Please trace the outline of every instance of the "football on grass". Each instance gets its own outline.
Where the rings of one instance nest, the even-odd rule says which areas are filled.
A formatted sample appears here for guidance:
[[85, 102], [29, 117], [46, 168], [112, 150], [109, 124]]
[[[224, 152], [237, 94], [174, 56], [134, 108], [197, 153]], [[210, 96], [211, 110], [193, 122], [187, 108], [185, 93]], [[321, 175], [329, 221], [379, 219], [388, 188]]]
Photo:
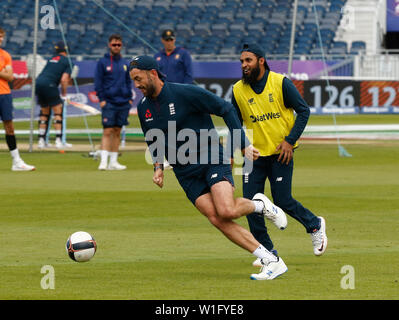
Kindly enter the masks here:
[[66, 249], [68, 254], [71, 259], [77, 262], [85, 262], [90, 260], [94, 255], [96, 251], [97, 247], [95, 239], [88, 233], [83, 231], [79, 231], [72, 234], [68, 239], [66, 245]]

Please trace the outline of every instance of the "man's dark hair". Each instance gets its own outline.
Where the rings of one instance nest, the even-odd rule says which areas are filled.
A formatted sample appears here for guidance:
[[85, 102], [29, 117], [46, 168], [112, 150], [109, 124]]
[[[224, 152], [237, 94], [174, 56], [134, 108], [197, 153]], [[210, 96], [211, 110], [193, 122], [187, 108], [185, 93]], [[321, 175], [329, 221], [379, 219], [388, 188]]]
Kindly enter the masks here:
[[0, 29], [0, 34], [4, 34], [5, 36], [6, 32], [1, 26]]
[[122, 42], [122, 36], [118, 34], [112, 34], [109, 38], [109, 43], [113, 40], [118, 40]]

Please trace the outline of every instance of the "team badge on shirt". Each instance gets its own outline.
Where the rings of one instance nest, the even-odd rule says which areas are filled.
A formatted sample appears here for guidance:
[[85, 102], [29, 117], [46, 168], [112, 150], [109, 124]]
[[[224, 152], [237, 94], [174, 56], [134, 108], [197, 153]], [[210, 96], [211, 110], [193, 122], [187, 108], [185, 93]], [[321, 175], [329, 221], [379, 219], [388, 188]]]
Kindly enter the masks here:
[[252, 105], [256, 104], [254, 100], [254, 98], [250, 98], [248, 101], [249, 106], [250, 105]]
[[170, 103], [169, 105], [170, 115], [175, 115], [175, 110], [174, 103]]
[[272, 93], [269, 93], [269, 102], [274, 102], [274, 101]]
[[175, 58], [176, 60], [179, 59], [180, 55], [178, 54], [176, 54]]

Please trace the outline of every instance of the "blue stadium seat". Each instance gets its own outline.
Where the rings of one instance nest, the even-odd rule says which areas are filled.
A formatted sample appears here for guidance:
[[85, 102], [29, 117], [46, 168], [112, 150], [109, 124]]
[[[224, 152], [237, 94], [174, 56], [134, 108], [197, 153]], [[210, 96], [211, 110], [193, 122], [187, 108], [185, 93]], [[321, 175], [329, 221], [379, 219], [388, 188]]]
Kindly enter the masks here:
[[[120, 2], [102, 1], [105, 8], [147, 41], [152, 46], [161, 47], [160, 32], [167, 27], [175, 29], [179, 44], [192, 48], [194, 53], [209, 52], [213, 49], [217, 52], [232, 52], [233, 46], [238, 54], [242, 39], [251, 39], [267, 46], [268, 54], [273, 53], [285, 54], [289, 45], [291, 26], [293, 15], [293, 2], [284, 0], [169, 0], [127, 1]], [[85, 41], [97, 41], [88, 52], [97, 53], [102, 50], [110, 33], [121, 33], [126, 43], [126, 50], [130, 50], [131, 43], [136, 42], [135, 36], [130, 33], [92, 1], [86, 1], [83, 10], [81, 1], [57, 0], [62, 22], [67, 26], [65, 29], [67, 41], [72, 49], [76, 42], [76, 51], [83, 55]], [[341, 15], [341, 10], [346, 0], [298, 0], [297, 23], [295, 46], [295, 52], [302, 54], [310, 53], [313, 46], [319, 44], [315, 15], [312, 6], [315, 2], [323, 45], [327, 47], [329, 52], [348, 52], [348, 48], [337, 47], [333, 40]], [[7, 31], [14, 30], [18, 31], [12, 42], [4, 43], [15, 51], [26, 52], [32, 43], [30, 36], [26, 37], [20, 32], [23, 28], [32, 30], [34, 9], [30, 0], [1, 0], [0, 5], [0, 20]], [[40, 40], [39, 50], [47, 52], [54, 42], [61, 39], [59, 28], [48, 32]], [[358, 45], [354, 42], [350, 48], [350, 54], [363, 49], [365, 44]], [[46, 0], [42, 4], [51, 4], [52, 0]], [[149, 50], [135, 47], [131, 50]], [[228, 29], [222, 27], [224, 23]]]
[[366, 43], [363, 41], [353, 41], [351, 45], [350, 54], [357, 54], [361, 51], [365, 51], [366, 49]]

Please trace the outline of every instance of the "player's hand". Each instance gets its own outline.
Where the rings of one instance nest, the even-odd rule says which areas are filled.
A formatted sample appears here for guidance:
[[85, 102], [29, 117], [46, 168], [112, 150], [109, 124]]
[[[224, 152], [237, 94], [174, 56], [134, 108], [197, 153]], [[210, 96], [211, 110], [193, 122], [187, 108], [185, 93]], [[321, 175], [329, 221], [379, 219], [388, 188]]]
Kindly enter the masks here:
[[248, 145], [244, 150], [244, 156], [248, 159], [252, 161], [256, 160], [258, 159], [260, 155], [259, 151], [255, 148], [254, 149], [253, 145]]
[[159, 168], [154, 172], [153, 178], [153, 182], [158, 186], [161, 188], [163, 187], [164, 175], [163, 170]]
[[278, 156], [278, 161], [283, 163], [284, 164], [288, 165], [291, 160], [292, 160], [293, 156], [293, 146], [285, 140], [279, 144], [276, 149], [276, 151], [280, 151], [279, 158]]
[[100, 104], [101, 109], [102, 108], [106, 105], [106, 101], [101, 101]]

